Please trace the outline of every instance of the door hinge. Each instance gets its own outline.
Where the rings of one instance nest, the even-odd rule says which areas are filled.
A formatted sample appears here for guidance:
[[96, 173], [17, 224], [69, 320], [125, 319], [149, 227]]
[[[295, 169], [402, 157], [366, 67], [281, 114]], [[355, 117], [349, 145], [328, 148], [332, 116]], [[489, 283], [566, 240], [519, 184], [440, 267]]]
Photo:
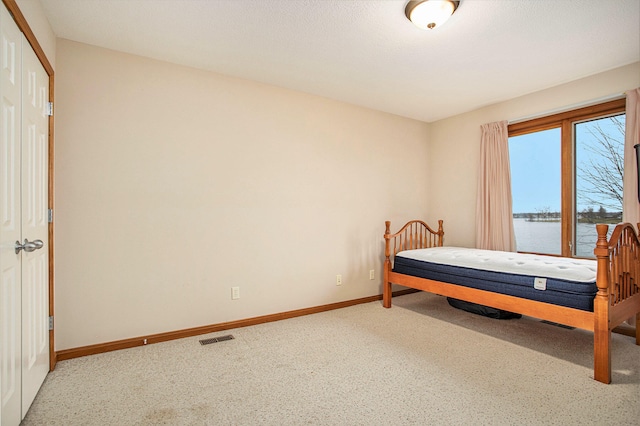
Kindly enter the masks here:
[[53, 316], [49, 316], [48, 319], [48, 328], [50, 331], [54, 329], [54, 318]]
[[53, 102], [47, 102], [46, 111], [46, 115], [49, 116], [53, 116]]
[[53, 223], [53, 211], [52, 209], [48, 209], [48, 213], [47, 211], [48, 217], [48, 223]]

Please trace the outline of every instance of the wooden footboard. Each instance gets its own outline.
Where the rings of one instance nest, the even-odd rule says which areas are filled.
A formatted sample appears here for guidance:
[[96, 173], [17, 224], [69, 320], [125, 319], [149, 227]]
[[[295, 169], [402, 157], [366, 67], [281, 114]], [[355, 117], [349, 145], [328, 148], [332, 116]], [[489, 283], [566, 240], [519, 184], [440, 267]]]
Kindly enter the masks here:
[[[604, 274], [601, 278], [603, 285], [597, 287], [606, 289], [604, 293], [611, 308], [610, 327], [613, 328], [633, 316], [638, 314], [638, 300], [640, 296], [640, 241], [633, 226], [627, 223], [623, 223], [616, 226], [609, 240], [606, 239], [608, 225], [597, 225], [598, 235], [598, 243], [594, 253], [598, 260], [598, 271], [607, 271], [607, 280], [604, 282]], [[604, 251], [605, 243], [607, 252]]]
[[611, 383], [611, 330], [631, 317], [636, 317], [636, 344], [640, 345], [640, 292], [640, 243], [634, 227], [629, 224], [618, 224], [612, 234], [611, 238], [607, 241], [608, 225], [597, 225], [598, 239], [594, 253], [597, 259], [597, 282], [598, 292], [594, 300], [594, 311], [590, 312], [491, 292], [397, 273], [393, 271], [394, 256], [400, 251], [441, 246], [443, 242], [443, 222], [439, 220], [439, 229], [435, 231], [422, 221], [411, 221], [395, 234], [390, 233], [390, 222], [386, 221], [383, 289], [383, 306], [390, 309], [392, 293], [391, 288], [393, 283], [463, 300], [588, 330], [594, 332], [594, 379], [604, 383]]
[[627, 223], [617, 224], [608, 242], [607, 239], [608, 225], [597, 225], [598, 239], [594, 253], [597, 259], [597, 280], [598, 292], [594, 300], [594, 378], [604, 383], [611, 383], [611, 330], [629, 318], [636, 316], [636, 344], [640, 345], [640, 289], [640, 243], [634, 227]]

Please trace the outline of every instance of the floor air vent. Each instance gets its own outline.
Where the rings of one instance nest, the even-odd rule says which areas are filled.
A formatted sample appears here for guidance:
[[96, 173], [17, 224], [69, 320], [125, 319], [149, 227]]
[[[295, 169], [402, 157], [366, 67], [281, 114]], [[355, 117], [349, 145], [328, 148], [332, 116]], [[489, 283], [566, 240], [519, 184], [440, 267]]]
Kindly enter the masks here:
[[549, 321], [545, 320], [542, 320], [541, 322], [546, 324], [562, 328], [570, 330], [574, 330], [576, 328], [574, 327]]
[[233, 335], [224, 335], [226, 336], [222, 336], [206, 339], [204, 339], [199, 341], [201, 345], [206, 345], [210, 344], [225, 341], [232, 340], [234, 339]]

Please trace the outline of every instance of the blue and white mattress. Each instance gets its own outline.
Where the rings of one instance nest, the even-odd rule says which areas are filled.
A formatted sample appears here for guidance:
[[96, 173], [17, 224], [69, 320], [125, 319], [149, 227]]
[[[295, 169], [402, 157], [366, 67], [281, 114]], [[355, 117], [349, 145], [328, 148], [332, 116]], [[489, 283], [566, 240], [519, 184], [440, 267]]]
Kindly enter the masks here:
[[435, 247], [424, 249], [412, 250], [399, 252], [395, 257], [393, 271], [399, 273], [513, 296], [593, 312], [593, 301], [597, 292], [596, 279], [596, 260], [579, 259], [454, 247]]

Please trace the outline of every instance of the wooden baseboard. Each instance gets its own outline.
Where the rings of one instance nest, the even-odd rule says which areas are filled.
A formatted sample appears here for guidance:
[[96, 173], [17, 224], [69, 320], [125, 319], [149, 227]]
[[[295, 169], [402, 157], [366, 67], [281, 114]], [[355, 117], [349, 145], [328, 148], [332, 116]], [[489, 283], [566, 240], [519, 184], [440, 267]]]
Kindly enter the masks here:
[[[382, 295], [368, 297], [313, 307], [240, 320], [181, 330], [144, 336], [116, 341], [62, 350], [56, 353], [57, 361], [61, 361], [91, 355], [167, 341], [222, 331], [230, 329], [245, 327], [328, 311], [375, 301], [382, 300]], [[420, 291], [415, 289], [407, 289], [394, 292], [393, 297], [414, 293]]]

